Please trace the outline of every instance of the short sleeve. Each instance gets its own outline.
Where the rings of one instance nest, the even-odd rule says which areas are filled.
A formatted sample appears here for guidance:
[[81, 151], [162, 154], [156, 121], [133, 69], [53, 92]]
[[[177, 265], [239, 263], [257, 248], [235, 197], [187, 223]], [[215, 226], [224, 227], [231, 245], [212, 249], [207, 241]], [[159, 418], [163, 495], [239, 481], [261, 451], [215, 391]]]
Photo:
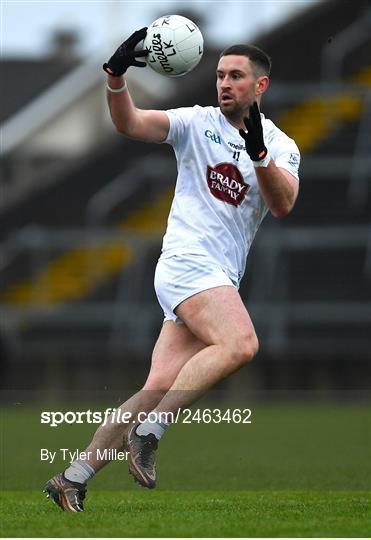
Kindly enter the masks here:
[[276, 127], [275, 130], [270, 132], [267, 137], [266, 144], [277, 167], [283, 168], [290, 172], [293, 176], [299, 180], [300, 151], [294, 140], [289, 137], [283, 132]]
[[183, 107], [185, 108], [171, 109], [165, 111], [168, 116], [170, 124], [168, 135], [166, 139], [162, 142], [169, 144], [173, 146], [177, 146], [181, 142], [184, 137], [192, 119], [195, 113], [195, 107]]
[[293, 176], [299, 180], [300, 153], [298, 148], [294, 142], [289, 150], [287, 149], [280, 152], [279, 156], [275, 159], [275, 163], [277, 167], [283, 168], [289, 171]]

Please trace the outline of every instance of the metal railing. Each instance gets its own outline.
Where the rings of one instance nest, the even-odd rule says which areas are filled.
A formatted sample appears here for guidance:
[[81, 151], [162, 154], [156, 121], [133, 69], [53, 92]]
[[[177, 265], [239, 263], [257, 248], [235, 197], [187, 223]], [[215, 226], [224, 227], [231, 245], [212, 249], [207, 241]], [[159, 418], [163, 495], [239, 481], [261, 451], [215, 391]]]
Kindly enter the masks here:
[[348, 203], [351, 208], [355, 210], [363, 208], [367, 202], [368, 198], [371, 181], [371, 139], [370, 135], [371, 117], [371, 93], [368, 93], [364, 103], [364, 107], [362, 117], [359, 123], [355, 148], [352, 159], [352, 163], [348, 191]]
[[137, 161], [95, 193], [88, 201], [86, 207], [86, 224], [90, 226], [104, 223], [105, 218], [119, 205], [126, 201], [139, 188], [145, 184], [149, 183], [149, 196], [154, 195], [154, 191], [160, 189], [169, 184], [172, 179], [175, 183], [176, 168], [174, 159], [160, 156], [156, 153], [151, 153]]
[[[277, 352], [287, 350], [290, 345], [288, 327], [297, 323], [310, 329], [313, 324], [332, 325], [342, 323], [352, 326], [371, 324], [371, 314], [366, 293], [363, 301], [351, 301], [337, 300], [289, 301], [290, 280], [286, 260], [289, 253], [325, 249], [366, 248], [370, 239], [368, 226], [327, 227], [291, 227], [283, 233], [280, 227], [263, 227], [258, 237], [254, 257], [260, 272], [248, 276], [253, 282], [252, 292], [246, 302], [256, 324], [266, 332], [265, 347]], [[143, 352], [150, 346], [153, 327], [158, 326], [161, 315], [161, 311], [154, 301], [141, 298], [144, 283], [150, 280], [152, 289], [153, 276], [143, 259], [149, 248], [160, 250], [160, 237], [125, 233], [125, 242], [132, 246], [136, 254], [131, 266], [119, 278], [119, 292], [110, 300], [106, 297], [101, 302], [95, 299], [44, 305], [30, 302], [26, 305], [6, 303], [0, 304], [0, 318], [3, 332], [12, 337], [13, 343], [22, 344], [23, 329], [37, 325], [47, 330], [50, 325], [55, 329], [87, 327], [92, 328], [104, 327], [108, 329], [106, 346], [111, 347], [129, 345]], [[30, 268], [40, 268], [40, 262], [59, 251], [88, 244], [107, 243], [122, 245], [123, 233], [108, 229], [73, 230], [53, 232], [36, 229], [21, 231], [13, 240], [10, 252], [8, 243], [2, 245], [2, 251], [8, 252], [8, 264], [12, 259], [9, 254], [29, 253]], [[141, 331], [137, 332], [138, 320]], [[363, 276], [354, 276], [355, 281]], [[273, 291], [279, 291], [278, 297]]]

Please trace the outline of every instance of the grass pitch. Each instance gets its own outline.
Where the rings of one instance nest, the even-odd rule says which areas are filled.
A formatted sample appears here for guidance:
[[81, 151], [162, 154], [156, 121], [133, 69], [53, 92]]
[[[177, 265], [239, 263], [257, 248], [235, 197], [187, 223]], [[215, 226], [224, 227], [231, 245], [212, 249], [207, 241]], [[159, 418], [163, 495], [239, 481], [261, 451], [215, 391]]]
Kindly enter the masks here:
[[86, 504], [86, 512], [77, 514], [64, 513], [52, 503], [47, 504], [38, 492], [8, 492], [3, 501], [2, 535], [9, 537], [232, 537], [367, 537], [370, 533], [370, 496], [360, 492], [230, 492], [220, 491], [198, 492], [124, 492], [120, 491], [110, 492], [94, 492]]
[[41, 493], [45, 481], [68, 465], [59, 456], [53, 464], [40, 461], [40, 447], [55, 450], [66, 447], [83, 450], [97, 426], [88, 425], [51, 427], [40, 424], [40, 407], [9, 407], [2, 410], [2, 433], [3, 439], [1, 469], [1, 536], [10, 537], [286, 537], [371, 537], [370, 458], [370, 409], [363, 405], [317, 403], [265, 404], [249, 404], [253, 411], [251, 424], [193, 424], [172, 426], [160, 444], [158, 459], [159, 482], [156, 490], [148, 491], [133, 484], [125, 462], [115, 462], [106, 467], [90, 482], [84, 513], [74, 514], [64, 513]]

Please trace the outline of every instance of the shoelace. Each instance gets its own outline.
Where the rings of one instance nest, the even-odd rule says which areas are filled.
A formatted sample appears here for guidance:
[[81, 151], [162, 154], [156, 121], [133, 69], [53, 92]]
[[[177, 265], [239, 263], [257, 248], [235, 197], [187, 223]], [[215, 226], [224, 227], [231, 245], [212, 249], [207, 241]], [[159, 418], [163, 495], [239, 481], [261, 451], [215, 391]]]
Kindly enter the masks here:
[[141, 461], [144, 467], [148, 467], [152, 465], [151, 461], [153, 461], [154, 455], [153, 457], [155, 451], [157, 448], [157, 441], [150, 440], [146, 440], [143, 445], [140, 456], [141, 456]]

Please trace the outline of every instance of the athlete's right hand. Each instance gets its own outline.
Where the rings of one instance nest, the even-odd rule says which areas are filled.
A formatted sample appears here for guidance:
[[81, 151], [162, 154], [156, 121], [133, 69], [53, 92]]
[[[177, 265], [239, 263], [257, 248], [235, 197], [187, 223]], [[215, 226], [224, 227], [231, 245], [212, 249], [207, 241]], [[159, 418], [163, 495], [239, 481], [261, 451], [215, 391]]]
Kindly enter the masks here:
[[146, 67], [146, 62], [137, 61], [135, 57], [143, 57], [148, 55], [148, 50], [134, 50], [137, 44], [145, 38], [147, 33], [147, 27], [145, 27], [135, 32], [125, 41], [120, 45], [116, 51], [108, 61], [109, 62], [103, 64], [103, 68], [105, 72], [112, 76], [120, 76], [124, 74], [130, 66], [142, 67]]

